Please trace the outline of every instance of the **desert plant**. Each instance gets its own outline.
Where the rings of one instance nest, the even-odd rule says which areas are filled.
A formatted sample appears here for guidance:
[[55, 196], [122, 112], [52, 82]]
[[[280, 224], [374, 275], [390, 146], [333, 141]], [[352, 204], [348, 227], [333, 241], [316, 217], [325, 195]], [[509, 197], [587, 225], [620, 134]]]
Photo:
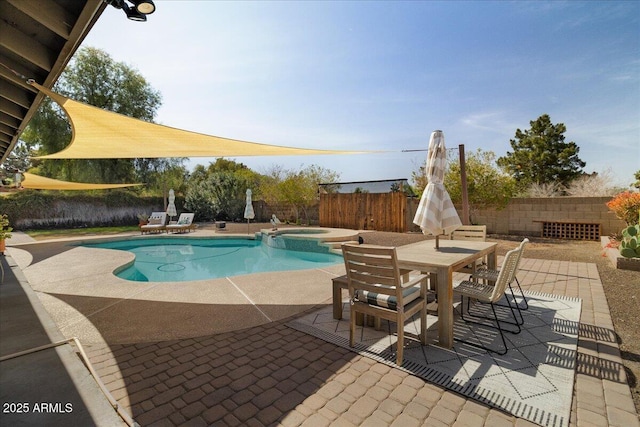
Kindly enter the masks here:
[[640, 258], [640, 223], [626, 228], [622, 231], [622, 240], [620, 241], [619, 250], [621, 255], [626, 258]]
[[640, 220], [640, 192], [625, 191], [617, 195], [610, 201], [606, 203], [607, 207], [612, 211], [613, 211], [618, 218], [626, 222], [627, 226], [638, 224]]

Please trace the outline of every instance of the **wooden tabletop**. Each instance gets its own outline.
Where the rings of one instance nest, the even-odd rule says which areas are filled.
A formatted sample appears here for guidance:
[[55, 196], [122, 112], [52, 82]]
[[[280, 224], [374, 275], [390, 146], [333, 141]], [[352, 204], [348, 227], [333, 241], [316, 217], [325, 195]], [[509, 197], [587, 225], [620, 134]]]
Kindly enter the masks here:
[[436, 280], [436, 290], [438, 297], [438, 337], [439, 345], [445, 348], [452, 348], [454, 336], [453, 331], [454, 318], [453, 313], [453, 272], [473, 263], [478, 259], [488, 255], [488, 268], [495, 268], [497, 243], [493, 242], [484, 242], [456, 240], [440, 240], [438, 249], [435, 249], [435, 240], [427, 240], [396, 248], [399, 268], [412, 269], [436, 274], [430, 278]]
[[435, 249], [435, 240], [427, 240], [397, 247], [397, 251], [398, 261], [402, 268], [407, 268], [425, 271], [431, 271], [435, 273], [436, 269], [445, 267], [450, 268], [454, 271], [466, 265], [483, 256], [495, 251], [497, 243], [493, 242], [486, 242], [455, 240], [439, 240], [439, 249]]

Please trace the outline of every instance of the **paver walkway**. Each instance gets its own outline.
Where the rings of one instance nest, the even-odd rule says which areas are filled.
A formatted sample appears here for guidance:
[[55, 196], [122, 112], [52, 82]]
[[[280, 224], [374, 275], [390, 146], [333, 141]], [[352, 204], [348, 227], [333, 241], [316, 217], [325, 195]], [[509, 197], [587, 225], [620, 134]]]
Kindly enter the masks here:
[[[246, 425], [321, 426], [325, 425], [462, 426], [524, 426], [532, 424], [458, 395], [403, 372], [289, 328], [279, 321], [244, 330], [203, 337], [151, 343], [88, 347], [89, 356], [105, 383], [119, 403], [129, 409], [135, 420], [143, 426], [181, 425]], [[627, 383], [605, 295], [594, 264], [524, 259], [518, 277], [526, 290], [578, 297], [583, 301], [571, 425], [636, 427], [640, 425]]]

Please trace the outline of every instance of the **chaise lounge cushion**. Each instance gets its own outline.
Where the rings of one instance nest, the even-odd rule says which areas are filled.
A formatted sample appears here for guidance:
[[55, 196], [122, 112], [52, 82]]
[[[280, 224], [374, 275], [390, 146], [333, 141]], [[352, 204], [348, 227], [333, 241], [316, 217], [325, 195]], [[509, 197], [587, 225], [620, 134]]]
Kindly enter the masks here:
[[150, 233], [154, 232], [161, 232], [165, 230], [166, 219], [167, 217], [165, 212], [153, 212], [150, 216], [147, 224], [140, 226], [140, 229], [143, 234], [146, 232]]

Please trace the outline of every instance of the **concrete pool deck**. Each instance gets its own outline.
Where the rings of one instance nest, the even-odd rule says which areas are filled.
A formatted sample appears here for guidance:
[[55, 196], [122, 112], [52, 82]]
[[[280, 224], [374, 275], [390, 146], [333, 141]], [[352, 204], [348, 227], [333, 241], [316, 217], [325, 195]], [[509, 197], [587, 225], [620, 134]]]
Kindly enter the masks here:
[[[326, 286], [331, 279], [345, 273], [342, 264], [311, 270], [268, 272], [221, 278], [183, 282], [134, 282], [118, 278], [113, 274], [114, 270], [133, 261], [134, 255], [128, 252], [78, 246], [77, 242], [115, 240], [126, 236], [121, 235], [104, 238], [61, 239], [44, 243], [12, 243], [11, 254], [63, 335], [67, 337], [78, 337], [83, 344], [116, 344], [189, 338], [247, 328], [287, 318], [321, 304], [330, 304], [332, 295], [330, 287]], [[265, 234], [285, 233], [292, 238], [319, 239], [336, 242], [349, 240], [358, 233], [351, 230], [327, 229], [320, 233], [312, 233], [313, 229], [301, 229], [305, 234], [293, 234], [299, 229], [289, 228], [276, 231], [264, 230]], [[246, 238], [247, 234], [219, 233], [209, 230], [198, 230], [192, 233], [177, 235], [151, 235], [127, 234], [128, 238], [228, 238], [237, 237]]]
[[[190, 338], [113, 344], [86, 344], [89, 357], [112, 394], [140, 425], [357, 425], [361, 424], [450, 426], [475, 425], [528, 426], [532, 424], [446, 390], [403, 372], [286, 327], [286, 318], [254, 326]], [[526, 273], [520, 279], [526, 290], [580, 297], [583, 301], [576, 379], [570, 426], [640, 426], [630, 393], [617, 344], [596, 333], [601, 328], [613, 331], [613, 326], [602, 287], [593, 264], [538, 260], [523, 260]], [[25, 335], [45, 329], [42, 341], [62, 336], [55, 324], [32, 318], [41, 306], [39, 299], [48, 291], [40, 290], [36, 298], [23, 304], [22, 311], [28, 315], [19, 318], [10, 313], [3, 319], [3, 328], [8, 328], [13, 335], [2, 334], [3, 354]], [[34, 402], [34, 397], [45, 393], [36, 370], [26, 369], [22, 378], [12, 378], [16, 383], [7, 385], [3, 361], [2, 390], [28, 389], [20, 396], [15, 392], [7, 396]], [[53, 263], [62, 247], [59, 242], [34, 244], [30, 249], [31, 266], [48, 261], [49, 276], [74, 266]], [[7, 283], [20, 280], [23, 288], [43, 286], [26, 280], [13, 256], [21, 249], [14, 238], [8, 252], [12, 265], [3, 285], [2, 301], [8, 303]], [[74, 393], [98, 394], [84, 383], [73, 381], [78, 391], [68, 390], [51, 395], [63, 402]], [[109, 415], [88, 411], [97, 425], [118, 425]], [[78, 413], [60, 415], [60, 425], [90, 425], [77, 420]], [[152, 322], [165, 316], [162, 311], [151, 311], [141, 322]], [[57, 382], [65, 382], [69, 370], [53, 371]], [[116, 304], [143, 304], [135, 296]], [[34, 269], [43, 279], [56, 286], [64, 286]], [[29, 315], [31, 319], [27, 330], [18, 330]], [[84, 280], [92, 281], [93, 270], [84, 272]], [[241, 323], [243, 314], [239, 309], [234, 318]], [[46, 424], [55, 425], [50, 415]], [[183, 308], [194, 308], [193, 302]], [[163, 310], [166, 304], [154, 308]]]

